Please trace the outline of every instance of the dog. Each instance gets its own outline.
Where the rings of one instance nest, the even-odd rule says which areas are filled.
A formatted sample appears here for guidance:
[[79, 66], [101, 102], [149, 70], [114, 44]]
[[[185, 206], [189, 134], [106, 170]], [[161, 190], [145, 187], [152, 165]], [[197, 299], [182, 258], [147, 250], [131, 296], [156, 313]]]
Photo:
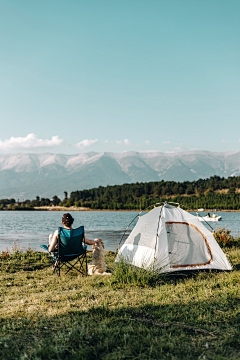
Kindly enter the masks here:
[[89, 264], [88, 267], [88, 275], [111, 275], [111, 274], [106, 272], [107, 267], [106, 266], [104, 256], [104, 244], [101, 240], [93, 245], [92, 260], [92, 264]]

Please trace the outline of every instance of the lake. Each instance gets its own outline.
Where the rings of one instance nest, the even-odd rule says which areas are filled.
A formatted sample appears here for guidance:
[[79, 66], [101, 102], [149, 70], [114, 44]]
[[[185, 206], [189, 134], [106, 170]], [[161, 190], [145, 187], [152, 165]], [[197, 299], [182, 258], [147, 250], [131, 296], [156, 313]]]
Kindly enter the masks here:
[[[61, 224], [61, 219], [64, 212], [60, 211], [0, 211], [0, 250], [10, 249], [14, 241], [21, 249], [29, 247], [40, 251], [39, 244], [48, 244], [48, 235], [56, 230]], [[99, 237], [105, 242], [105, 249], [115, 251], [118, 247], [119, 242], [125, 229], [138, 213], [134, 211], [76, 211], [71, 213], [75, 220], [73, 225], [76, 227], [84, 225], [87, 238], [92, 239]], [[240, 212], [219, 212], [218, 214], [222, 216], [222, 221], [210, 223], [213, 228], [222, 227], [232, 228], [232, 235], [240, 235]], [[136, 223], [138, 218], [137, 218], [130, 227], [131, 230]], [[208, 215], [202, 211], [201, 216]]]

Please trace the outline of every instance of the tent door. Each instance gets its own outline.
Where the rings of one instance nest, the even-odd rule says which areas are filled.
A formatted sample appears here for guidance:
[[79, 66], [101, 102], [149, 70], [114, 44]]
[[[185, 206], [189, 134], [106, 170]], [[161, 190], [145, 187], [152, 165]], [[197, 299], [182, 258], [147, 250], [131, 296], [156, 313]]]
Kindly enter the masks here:
[[175, 268], [189, 267], [204, 266], [211, 263], [212, 259], [212, 255], [211, 250], [206, 238], [202, 232], [195, 226], [186, 222], [170, 222], [170, 221], [166, 223], [166, 229], [168, 240], [169, 255], [170, 263], [170, 267]]

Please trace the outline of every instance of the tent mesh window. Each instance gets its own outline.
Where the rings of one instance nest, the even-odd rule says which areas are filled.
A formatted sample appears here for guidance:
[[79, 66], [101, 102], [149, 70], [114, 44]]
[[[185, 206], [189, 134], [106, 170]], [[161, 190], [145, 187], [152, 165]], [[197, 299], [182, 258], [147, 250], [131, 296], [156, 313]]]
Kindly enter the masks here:
[[171, 268], [191, 267], [202, 266], [210, 264], [212, 260], [212, 255], [210, 247], [206, 238], [202, 232], [195, 226], [186, 222], [167, 222], [166, 227], [168, 239], [168, 243], [170, 264]]

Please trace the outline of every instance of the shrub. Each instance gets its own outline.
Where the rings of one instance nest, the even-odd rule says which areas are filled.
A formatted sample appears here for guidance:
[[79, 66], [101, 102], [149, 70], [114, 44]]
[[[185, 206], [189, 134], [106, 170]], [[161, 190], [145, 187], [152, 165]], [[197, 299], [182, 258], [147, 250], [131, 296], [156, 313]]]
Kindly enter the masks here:
[[10, 258], [11, 253], [10, 252], [8, 248], [5, 249], [7, 250], [2, 250], [0, 253], [0, 259], [6, 259]]
[[234, 238], [231, 234], [231, 229], [219, 228], [215, 231], [214, 236], [215, 238], [220, 246], [220, 247], [224, 248], [225, 247], [231, 247], [236, 246], [236, 247], [240, 245], [240, 239], [238, 239]]

